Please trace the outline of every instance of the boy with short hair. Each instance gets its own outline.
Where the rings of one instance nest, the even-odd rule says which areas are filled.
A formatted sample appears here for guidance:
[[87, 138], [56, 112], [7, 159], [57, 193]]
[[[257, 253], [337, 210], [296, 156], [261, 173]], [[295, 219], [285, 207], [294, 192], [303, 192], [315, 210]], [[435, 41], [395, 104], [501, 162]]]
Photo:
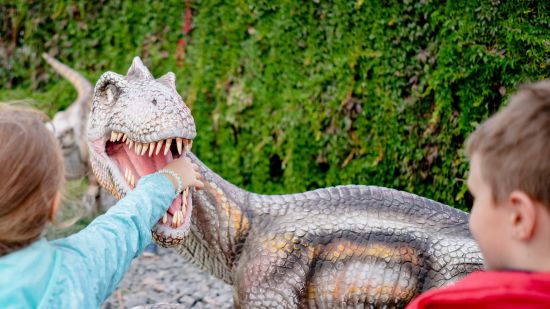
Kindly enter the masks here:
[[550, 308], [550, 79], [521, 87], [504, 109], [491, 117], [472, 133], [466, 144], [466, 151], [470, 161], [470, 173], [468, 179], [468, 187], [474, 198], [469, 224], [472, 234], [479, 246], [484, 258], [487, 271], [472, 273], [453, 285], [424, 293], [410, 303], [407, 308]]

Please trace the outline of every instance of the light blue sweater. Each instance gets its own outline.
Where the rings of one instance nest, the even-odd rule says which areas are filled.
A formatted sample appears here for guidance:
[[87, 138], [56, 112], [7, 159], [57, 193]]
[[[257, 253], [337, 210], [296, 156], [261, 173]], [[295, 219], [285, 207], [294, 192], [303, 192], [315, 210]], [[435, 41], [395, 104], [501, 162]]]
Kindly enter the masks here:
[[65, 238], [52, 241], [41, 239], [29, 246], [0, 258], [0, 308], [98, 308], [102, 303], [115, 289], [132, 262], [151, 241], [151, 230], [153, 226], [169, 207], [175, 196], [174, 187], [165, 176], [156, 173], [141, 178], [137, 187], [102, 216], [97, 217], [90, 225], [78, 233]]

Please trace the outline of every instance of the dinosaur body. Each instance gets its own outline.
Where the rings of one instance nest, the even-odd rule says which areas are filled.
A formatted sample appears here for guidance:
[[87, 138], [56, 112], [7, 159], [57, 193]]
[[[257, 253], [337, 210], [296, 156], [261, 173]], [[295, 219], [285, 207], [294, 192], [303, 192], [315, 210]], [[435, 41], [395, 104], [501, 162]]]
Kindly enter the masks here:
[[93, 89], [89, 81], [79, 73], [66, 65], [60, 62], [45, 52], [42, 56], [52, 67], [55, 71], [66, 79], [73, 85], [76, 90], [78, 95], [75, 101], [70, 104], [68, 108], [55, 114], [51, 122], [47, 124], [59, 142], [63, 153], [65, 172], [65, 178], [71, 180], [78, 179], [84, 177], [88, 178], [88, 187], [83, 199], [83, 205], [89, 213], [100, 210], [104, 210], [113, 205], [116, 201], [113, 196], [100, 187], [89, 165], [89, 156], [86, 135], [86, 126], [88, 117], [92, 103]]
[[479, 251], [468, 230], [468, 218], [465, 213], [447, 206], [412, 194], [375, 186], [338, 186], [298, 194], [269, 196], [250, 193], [233, 186], [211, 171], [193, 155], [188, 155], [199, 165], [206, 181], [204, 189], [193, 193], [193, 211], [189, 233], [182, 243], [175, 246], [176, 250], [203, 269], [234, 286], [235, 307], [251, 308], [272, 307], [292, 308], [375, 307], [402, 307], [421, 292], [453, 282], [468, 273], [481, 267], [482, 261]]
[[93, 89], [89, 81], [76, 71], [65, 65], [49, 55], [44, 53], [43, 57], [52, 67], [58, 73], [70, 82], [74, 87], [78, 94], [77, 98], [66, 110], [56, 113], [49, 126], [60, 143], [63, 151], [65, 167], [65, 175], [67, 179], [76, 179], [87, 175], [88, 169], [88, 150], [86, 140], [86, 124], [91, 104]]
[[119, 198], [132, 189], [139, 178], [161, 168], [168, 162], [181, 156], [188, 156], [199, 166], [205, 182], [204, 190], [184, 192], [176, 198], [165, 217], [154, 227], [153, 236], [160, 245], [174, 248], [195, 264], [234, 287], [234, 303], [236, 308], [269, 308], [402, 307], [420, 292], [452, 282], [483, 265], [481, 255], [469, 232], [467, 214], [448, 206], [408, 193], [374, 186], [339, 186], [297, 194], [268, 196], [251, 193], [234, 186], [209, 169], [191, 151], [192, 140], [196, 134], [193, 117], [175, 90], [175, 76], [170, 73], [156, 80], [136, 57], [126, 77], [109, 71], [96, 84], [88, 131], [92, 167], [100, 183]]

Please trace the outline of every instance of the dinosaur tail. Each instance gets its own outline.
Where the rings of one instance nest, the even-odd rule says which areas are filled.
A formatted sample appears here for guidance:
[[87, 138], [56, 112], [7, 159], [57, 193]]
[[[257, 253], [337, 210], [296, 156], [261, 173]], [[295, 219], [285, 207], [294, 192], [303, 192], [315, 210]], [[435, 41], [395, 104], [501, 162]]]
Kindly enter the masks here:
[[93, 92], [93, 88], [89, 81], [85, 78], [79, 73], [47, 54], [43, 52], [42, 57], [52, 66], [54, 70], [71, 83], [75, 88], [77, 90], [78, 96], [76, 100], [73, 104], [78, 105], [82, 104], [84, 109], [87, 113], [91, 106], [91, 99]]

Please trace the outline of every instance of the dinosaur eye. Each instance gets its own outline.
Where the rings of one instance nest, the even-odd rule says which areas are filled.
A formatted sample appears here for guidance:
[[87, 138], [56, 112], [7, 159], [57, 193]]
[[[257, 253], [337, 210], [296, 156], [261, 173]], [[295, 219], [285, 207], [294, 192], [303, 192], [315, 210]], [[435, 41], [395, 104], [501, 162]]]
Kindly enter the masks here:
[[106, 103], [108, 105], [113, 105], [118, 98], [119, 92], [116, 86], [111, 84], [108, 84], [105, 89]]

